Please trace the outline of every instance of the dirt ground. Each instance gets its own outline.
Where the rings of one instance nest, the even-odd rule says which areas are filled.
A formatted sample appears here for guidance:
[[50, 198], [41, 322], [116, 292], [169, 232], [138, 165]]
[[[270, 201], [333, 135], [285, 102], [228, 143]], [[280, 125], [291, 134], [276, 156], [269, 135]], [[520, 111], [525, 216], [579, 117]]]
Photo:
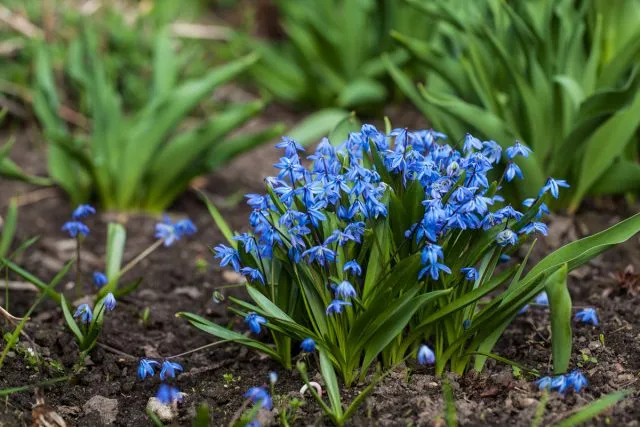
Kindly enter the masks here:
[[[171, 215], [191, 217], [199, 229], [198, 234], [169, 248], [160, 248], [126, 277], [145, 279], [134, 293], [122, 299], [106, 319], [99, 346], [91, 354], [85, 370], [71, 381], [43, 388], [46, 403], [71, 425], [88, 426], [102, 425], [131, 426], [151, 425], [145, 414], [146, 404], [159, 385], [157, 377], [143, 382], [136, 378], [137, 358], [175, 355], [212, 342], [212, 337], [193, 328], [174, 314], [186, 309], [225, 325], [239, 321], [227, 312], [225, 302], [217, 303], [212, 300], [213, 289], [233, 281], [214, 262], [207, 247], [223, 241], [200, 200], [192, 193], [187, 193], [169, 210]], [[575, 307], [595, 306], [601, 322], [599, 327], [575, 325], [572, 366], [582, 368], [589, 381], [589, 388], [579, 395], [551, 396], [544, 413], [544, 425], [552, 424], [580, 407], [609, 392], [622, 389], [637, 390], [640, 367], [640, 297], [625, 294], [609, 275], [621, 272], [630, 263], [640, 269], [640, 238], [636, 237], [626, 244], [602, 255], [572, 273], [570, 287]], [[186, 395], [171, 425], [190, 425], [198, 405], [205, 401], [211, 409], [211, 425], [227, 425], [244, 405], [243, 393], [250, 387], [266, 383], [269, 371], [277, 371], [275, 406], [298, 395], [302, 382], [297, 372], [289, 372], [257, 353], [232, 344], [224, 344], [177, 359], [186, 369], [177, 379], [177, 384]], [[489, 425], [529, 426], [542, 398], [530, 379], [519, 376], [508, 366], [491, 361], [482, 374], [447, 378], [453, 388], [459, 423], [464, 426]], [[0, 185], [0, 207], [3, 213], [10, 196], [20, 196], [19, 241], [38, 235], [40, 240], [19, 259], [20, 264], [46, 282], [73, 256], [73, 243], [59, 230], [73, 208], [62, 193], [4, 181]], [[397, 369], [379, 384], [352, 420], [351, 425], [443, 425], [442, 378], [434, 377], [433, 370], [410, 363]], [[67, 374], [77, 360], [78, 348], [57, 306], [48, 300], [39, 306], [24, 330], [34, 343], [23, 339], [0, 371], [0, 389], [34, 383]], [[205, 178], [204, 188], [235, 230], [245, 229], [249, 210], [239, 199], [244, 193], [261, 191], [263, 177], [270, 173], [277, 154], [270, 145], [242, 156], [221, 170]], [[547, 312], [532, 308], [511, 325], [494, 351], [500, 355], [544, 372], [550, 371], [550, 330]], [[586, 205], [576, 217], [552, 216], [549, 237], [535, 252], [538, 259], [550, 248], [603, 229], [638, 210], [638, 205], [628, 206], [622, 201], [608, 201], [599, 205]], [[124, 219], [128, 233], [126, 259], [130, 259], [153, 242], [154, 223], [159, 219], [142, 216], [124, 218], [104, 213], [88, 220], [92, 235], [87, 237], [84, 268], [86, 273], [103, 268], [107, 221]], [[30, 425], [34, 393], [24, 392], [11, 395], [0, 403], [0, 426]], [[12, 157], [33, 173], [44, 173], [42, 148], [37, 131], [22, 129]], [[640, 407], [637, 393], [593, 421], [592, 425], [639, 425]], [[307, 399], [293, 425], [326, 425], [316, 404]], [[10, 291], [10, 312], [21, 316], [37, 297], [33, 291]], [[30, 347], [46, 361], [38, 367], [27, 363], [26, 347]], [[359, 389], [345, 390], [343, 399], [349, 403]], [[59, 287], [71, 296], [70, 277]], [[243, 296], [241, 289], [229, 289], [224, 294]], [[276, 412], [265, 414], [267, 423], [275, 422]], [[141, 318], [146, 307], [151, 311], [146, 325]], [[604, 298], [601, 293], [610, 286], [612, 294]], [[2, 333], [9, 329], [2, 322]], [[4, 290], [0, 299], [4, 306]]]

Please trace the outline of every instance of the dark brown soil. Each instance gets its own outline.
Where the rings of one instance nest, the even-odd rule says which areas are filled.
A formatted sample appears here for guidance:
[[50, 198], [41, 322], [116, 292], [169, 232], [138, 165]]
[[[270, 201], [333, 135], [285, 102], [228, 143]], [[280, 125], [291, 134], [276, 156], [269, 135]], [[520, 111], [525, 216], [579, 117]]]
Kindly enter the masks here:
[[[116, 310], [108, 314], [100, 341], [110, 348], [98, 347], [92, 352], [86, 368], [73, 381], [43, 388], [46, 403], [71, 425], [92, 426], [104, 424], [98, 413], [85, 410], [84, 404], [96, 395], [117, 400], [116, 426], [151, 426], [144, 409], [159, 385], [157, 378], [142, 382], [136, 378], [137, 361], [120, 353], [141, 357], [161, 357], [181, 353], [213, 341], [211, 337], [198, 331], [173, 315], [186, 309], [223, 324], [237, 321], [226, 312], [225, 303], [215, 303], [211, 298], [214, 288], [231, 282], [212, 259], [207, 247], [223, 240], [196, 195], [188, 193], [178, 201], [169, 213], [192, 218], [200, 230], [195, 237], [156, 251], [127, 277], [145, 277], [137, 291], [120, 301]], [[571, 274], [571, 288], [575, 306], [595, 306], [601, 321], [601, 327], [575, 325], [572, 366], [581, 366], [589, 380], [589, 388], [580, 395], [552, 396], [544, 412], [544, 425], [555, 423], [580, 407], [611, 391], [623, 389], [636, 390], [640, 364], [640, 307], [636, 298], [615, 292], [608, 299], [600, 296], [606, 287], [615, 285], [607, 275], [621, 271], [630, 263], [640, 267], [640, 239], [635, 239], [601, 256]], [[263, 356], [235, 345], [224, 344], [177, 359], [186, 368], [176, 381], [186, 396], [172, 425], [190, 425], [197, 406], [205, 401], [211, 409], [211, 425], [227, 425], [244, 404], [242, 395], [249, 387], [265, 384], [271, 370], [280, 374], [275, 389], [276, 408], [297, 395], [303, 383], [296, 372], [287, 372]], [[447, 378], [454, 391], [459, 424], [464, 425], [531, 425], [541, 397], [529, 378], [518, 378], [510, 367], [490, 361], [483, 374]], [[64, 263], [73, 257], [72, 245], [60, 230], [72, 208], [60, 192], [36, 190], [25, 185], [2, 181], [0, 188], [0, 207], [3, 213], [10, 196], [20, 196], [19, 240], [40, 235], [39, 240], [18, 262], [44, 281], [50, 280]], [[443, 425], [442, 378], [435, 377], [432, 370], [411, 363], [392, 372], [375, 390], [351, 421], [352, 425]], [[0, 389], [30, 384], [70, 373], [78, 354], [74, 339], [65, 327], [60, 309], [49, 301], [40, 305], [24, 329], [35, 345], [22, 338], [21, 345], [31, 346], [46, 362], [37, 366], [29, 366], [22, 346], [13, 351], [0, 371]], [[205, 187], [235, 230], [244, 228], [248, 211], [237, 195], [260, 190], [263, 176], [270, 173], [276, 152], [266, 147], [243, 156], [207, 179]], [[532, 309], [511, 325], [495, 350], [500, 355], [547, 373], [550, 367], [550, 335], [548, 317], [544, 310]], [[536, 256], [571, 239], [601, 230], [636, 210], [619, 203], [608, 206], [586, 206], [576, 218], [553, 217], [551, 237], [536, 250]], [[88, 221], [92, 231], [86, 242], [84, 272], [102, 269], [107, 222], [115, 216], [101, 215]], [[31, 391], [10, 395], [0, 407], [0, 426], [30, 425], [34, 396]], [[157, 218], [138, 216], [126, 218], [128, 237], [126, 259], [130, 259], [153, 242], [153, 228]], [[42, 154], [32, 131], [24, 131], [12, 156], [33, 173], [44, 173]], [[598, 425], [638, 425], [640, 410], [637, 391], [634, 395], [592, 423]], [[298, 413], [295, 425], [328, 424], [316, 404], [309, 399]], [[21, 316], [37, 297], [34, 292], [10, 291], [10, 312]], [[150, 310], [150, 322], [145, 326], [140, 317], [147, 306]], [[350, 403], [358, 388], [344, 391], [343, 399]], [[59, 287], [72, 297], [74, 291], [67, 289], [71, 276]], [[225, 295], [242, 295], [242, 290], [230, 289]], [[276, 422], [275, 413], [266, 414], [266, 422]], [[6, 323], [1, 323], [3, 333], [8, 330]]]

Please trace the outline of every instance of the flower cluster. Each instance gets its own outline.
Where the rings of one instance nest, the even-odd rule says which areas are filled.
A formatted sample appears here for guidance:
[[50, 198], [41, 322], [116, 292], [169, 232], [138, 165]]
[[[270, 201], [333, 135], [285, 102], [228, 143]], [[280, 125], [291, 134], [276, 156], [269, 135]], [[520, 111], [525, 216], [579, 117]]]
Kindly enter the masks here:
[[[325, 138], [308, 158], [313, 162], [309, 170], [302, 165], [300, 154], [304, 149], [292, 139], [286, 138], [276, 146], [284, 150], [284, 155], [275, 166], [280, 171], [276, 177], [266, 178], [269, 195], [247, 194], [248, 204], [254, 209], [249, 218], [254, 233], [244, 233], [235, 237], [244, 252], [262, 260], [272, 258], [275, 253], [282, 252], [294, 263], [303, 261], [329, 271], [339, 266], [344, 279], [331, 285], [333, 297], [325, 309], [327, 315], [341, 314], [358, 295], [358, 283], [364, 272], [357, 259], [340, 259], [341, 248], [347, 245], [360, 245], [367, 226], [380, 217], [387, 217], [389, 210], [389, 186], [381, 174], [391, 174], [407, 189], [416, 181], [424, 190], [422, 201], [424, 216], [406, 230], [405, 237], [421, 249], [423, 267], [418, 278], [438, 280], [442, 274], [451, 274], [450, 266], [445, 265], [443, 249], [439, 243], [445, 235], [458, 230], [491, 229], [501, 227], [495, 238], [496, 245], [504, 248], [517, 246], [521, 234], [547, 233], [547, 226], [538, 220], [549, 210], [544, 203], [539, 203], [536, 218], [515, 231], [511, 228], [524, 214], [508, 204], [496, 209], [490, 207], [505, 201], [490, 187], [489, 174], [501, 160], [502, 148], [494, 141], [481, 141], [467, 133], [461, 151], [440, 142], [446, 140], [446, 135], [430, 130], [410, 132], [405, 129], [396, 129], [386, 136], [370, 125], [364, 125], [360, 133], [352, 133], [344, 145], [337, 149]], [[230, 266], [253, 282], [265, 284], [267, 276], [260, 265], [242, 265], [240, 253], [231, 247], [220, 245], [214, 248], [222, 266]], [[523, 174], [514, 162], [515, 157], [529, 155], [530, 149], [517, 142], [505, 151], [510, 163], [502, 177], [508, 181]], [[566, 181], [549, 178], [539, 197], [549, 192], [556, 198], [560, 187], [567, 187]], [[372, 143], [382, 158], [383, 170], [368, 165], [368, 154], [372, 149]], [[477, 281], [478, 271], [469, 265], [461, 270], [466, 280]], [[260, 330], [253, 312], [247, 322], [255, 333]], [[529, 199], [523, 203], [525, 208], [531, 207], [537, 200]]]
[[152, 359], [144, 358], [139, 361], [138, 370], [138, 376], [141, 380], [145, 380], [147, 376], [152, 377], [155, 375], [155, 367], [160, 367], [159, 379], [164, 382], [160, 386], [156, 396], [159, 401], [164, 404], [171, 404], [182, 400], [182, 395], [177, 388], [166, 383], [167, 381], [176, 377], [177, 373], [184, 370], [181, 364], [166, 359], [161, 363]]
[[[438, 374], [448, 365], [460, 373], [465, 370], [482, 337], [497, 326], [491, 320], [512, 318], [529, 300], [544, 305], [543, 282], [528, 280], [501, 293], [491, 291], [523, 279], [513, 264], [498, 273], [497, 264], [508, 260], [524, 242], [533, 240], [533, 234], [546, 235], [548, 230], [542, 219], [550, 212], [544, 201], [559, 197], [559, 189], [569, 187], [565, 181], [549, 177], [536, 196], [518, 203], [502, 195], [502, 182], [526, 178], [516, 162], [532, 152], [520, 142], [504, 149], [493, 140], [483, 141], [469, 134], [457, 143], [447, 145], [447, 136], [433, 130], [410, 131], [399, 128], [385, 134], [366, 124], [336, 148], [325, 137], [305, 160], [304, 148], [286, 136], [277, 146], [285, 152], [275, 165], [277, 176], [265, 178], [266, 194], [248, 194], [250, 231], [234, 235], [228, 245], [220, 244], [213, 249], [220, 264], [244, 275], [254, 304], [237, 303], [234, 311], [244, 316], [245, 323], [254, 335], [267, 330], [274, 335], [275, 354], [286, 367], [290, 364], [292, 347], [288, 342], [295, 339], [304, 353], [317, 347], [321, 353], [330, 353], [330, 359], [348, 385], [359, 370], [361, 376], [384, 349], [388, 363], [403, 360], [409, 352], [417, 356], [420, 364], [435, 364]], [[450, 346], [474, 345], [474, 350], [449, 352]], [[189, 314], [188, 320], [198, 326], [207, 320]], [[496, 304], [478, 304], [482, 297], [490, 297]], [[221, 337], [226, 335], [207, 323], [212, 334]]]
[[580, 371], [576, 370], [568, 374], [551, 377], [547, 376], [541, 378], [536, 381], [536, 384], [540, 390], [555, 391], [561, 394], [564, 394], [572, 389], [578, 394], [582, 389], [586, 388], [588, 383], [586, 378]]

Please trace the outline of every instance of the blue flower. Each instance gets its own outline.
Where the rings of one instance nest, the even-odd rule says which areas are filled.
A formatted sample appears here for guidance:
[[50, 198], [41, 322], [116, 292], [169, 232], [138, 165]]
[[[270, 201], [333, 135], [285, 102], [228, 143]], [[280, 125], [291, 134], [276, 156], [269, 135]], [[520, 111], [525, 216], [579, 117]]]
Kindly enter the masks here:
[[75, 318], [80, 318], [81, 323], [85, 324], [89, 324], [92, 320], [93, 316], [92, 311], [88, 304], [84, 303], [86, 304], [81, 304], [77, 309], [73, 316]]
[[536, 296], [535, 301], [536, 304], [541, 305], [549, 305], [549, 302], [547, 293], [544, 291], [542, 292]]
[[175, 387], [171, 386], [167, 384], [161, 384], [156, 394], [156, 397], [161, 403], [166, 405], [181, 401], [182, 399], [182, 393]]
[[138, 376], [141, 380], [145, 379], [147, 375], [152, 377], [155, 373], [153, 367], [155, 365], [159, 366], [161, 364], [154, 360], [144, 358], [140, 360], [138, 368]]
[[270, 371], [268, 377], [269, 377], [269, 381], [271, 384], [275, 384], [276, 383], [278, 379], [278, 375], [277, 372], [273, 371]]
[[286, 137], [282, 137], [282, 141], [275, 145], [276, 148], [285, 148], [285, 156], [290, 157], [296, 154], [298, 151], [303, 152], [304, 148], [297, 142], [293, 139], [285, 136]]
[[518, 238], [516, 234], [510, 229], [506, 229], [499, 233], [496, 237], [496, 242], [500, 247], [505, 247], [509, 245], [514, 246], [518, 243]]
[[183, 367], [178, 363], [169, 361], [170, 360], [165, 360], [162, 364], [162, 368], [160, 374], [160, 378], [163, 382], [167, 378], [175, 378], [176, 374], [176, 371], [183, 371]]
[[104, 274], [100, 272], [94, 272], [92, 276], [93, 284], [99, 289], [101, 288], [108, 283], [108, 279], [105, 274]]
[[109, 292], [105, 298], [104, 303], [104, 305], [107, 311], [112, 311], [115, 309], [117, 302], [113, 294], [114, 293]]
[[576, 313], [575, 320], [586, 324], [591, 324], [598, 327], [599, 322], [597, 316], [596, 310], [593, 308], [586, 308]]
[[232, 237], [233, 240], [241, 242], [243, 246], [246, 253], [250, 253], [254, 251], [256, 247], [256, 240], [254, 236], [246, 232]]
[[420, 347], [417, 355], [418, 363], [423, 365], [427, 364], [431, 365], [435, 363], [435, 355], [433, 351], [426, 345], [422, 344]]
[[169, 247], [176, 241], [180, 240], [184, 235], [191, 235], [197, 232], [197, 228], [190, 219], [183, 219], [173, 223], [168, 216], [164, 216], [163, 221], [156, 224], [155, 231], [155, 238], [164, 240], [164, 246]]
[[356, 260], [351, 260], [344, 264], [343, 271], [347, 272], [351, 272], [354, 276], [359, 276], [362, 274], [362, 270], [360, 266], [357, 262]]
[[175, 223], [174, 227], [179, 237], [191, 235], [195, 234], [197, 232], [197, 228], [193, 222], [189, 219], [182, 219]]
[[155, 227], [155, 238], [164, 240], [164, 246], [168, 247], [172, 245], [175, 241], [179, 240], [180, 237], [176, 230], [175, 226], [169, 217], [165, 216], [163, 219], [163, 222], [157, 223]]
[[240, 261], [238, 252], [234, 249], [221, 244], [214, 248], [215, 254], [213, 258], [220, 259], [220, 266], [224, 267], [231, 264], [235, 272], [240, 272]]
[[442, 271], [448, 274], [452, 274], [450, 268], [443, 264], [436, 262], [431, 264], [430, 264], [425, 267], [419, 272], [418, 279], [422, 279], [427, 273], [430, 275], [433, 280], [438, 280], [439, 276], [439, 272]]
[[258, 404], [263, 408], [270, 410], [272, 409], [272, 400], [270, 395], [265, 387], [251, 387], [244, 395], [244, 397], [251, 400], [252, 403]]
[[324, 245], [318, 245], [320, 246], [315, 246], [303, 252], [302, 255], [304, 257], [308, 257], [310, 263], [316, 261], [323, 267], [327, 263], [335, 261], [336, 256], [336, 252], [330, 249]]
[[548, 235], [548, 229], [547, 225], [541, 222], [530, 222], [530, 223], [524, 226], [520, 231], [521, 234], [530, 234], [538, 232], [546, 236]]
[[520, 309], [518, 313], [519, 315], [523, 314], [527, 312], [529, 307], [529, 304], [524, 305], [521, 309]]
[[246, 315], [244, 322], [248, 325], [250, 330], [255, 334], [261, 334], [261, 325], [266, 324], [267, 320], [263, 317], [254, 312], [251, 312]]
[[523, 175], [521, 170], [517, 164], [513, 162], [509, 162], [504, 174], [505, 174], [505, 178], [507, 182], [511, 182], [515, 177], [517, 177], [522, 180], [523, 179]]
[[302, 341], [300, 348], [305, 352], [310, 353], [316, 350], [316, 345], [315, 341], [311, 338], [307, 338]]
[[559, 375], [555, 377], [554, 377], [551, 382], [551, 390], [559, 392], [561, 394], [565, 394], [563, 393], [567, 390], [569, 383], [568, 385], [567, 378], [563, 375]]
[[539, 196], [540, 198], [544, 193], [550, 192], [552, 196], [557, 200], [559, 196], [559, 187], [569, 188], [571, 186], [564, 180], [557, 180], [553, 178], [549, 177], [544, 185], [540, 191]]
[[483, 146], [482, 142], [477, 138], [468, 133], [467, 132], [464, 139], [463, 150], [466, 154], [474, 150], [472, 149], [478, 150], [482, 150]]
[[68, 221], [63, 225], [62, 230], [68, 233], [70, 237], [75, 238], [79, 235], [86, 236], [89, 234], [89, 229], [86, 225], [81, 222], [77, 221]]
[[96, 209], [91, 206], [87, 204], [81, 204], [74, 210], [72, 214], [72, 218], [75, 220], [79, 220], [87, 217], [96, 213]]
[[535, 383], [541, 391], [542, 390], [550, 390], [552, 381], [552, 378], [548, 376], [544, 376], [546, 377], [539, 378]]
[[264, 285], [265, 283], [264, 277], [262, 273], [257, 269], [249, 267], [244, 267], [240, 269], [240, 273], [244, 275], [250, 279], [252, 281], [258, 281]]
[[507, 156], [510, 160], [517, 156], [517, 155], [521, 155], [526, 158], [528, 157], [531, 152], [532, 154], [532, 150], [527, 147], [519, 142], [520, 141], [516, 141], [514, 145], [510, 147], [508, 147], [505, 151]]
[[569, 387], [572, 387], [576, 393], [579, 393], [582, 389], [587, 387], [588, 382], [585, 376], [578, 370], [575, 370], [567, 375], [567, 380]]
[[352, 298], [356, 296], [356, 291], [350, 282], [346, 281], [346, 280], [335, 286], [334, 285], [334, 290], [336, 297], [347, 298]]
[[465, 279], [469, 281], [474, 281], [478, 280], [479, 276], [478, 272], [475, 268], [471, 267], [466, 267], [468, 268], [462, 268], [460, 271], [465, 274]]
[[345, 306], [349, 306], [353, 305], [349, 302], [343, 301], [338, 299], [334, 299], [327, 307], [326, 312], [327, 316], [336, 313], [342, 313], [344, 305]]

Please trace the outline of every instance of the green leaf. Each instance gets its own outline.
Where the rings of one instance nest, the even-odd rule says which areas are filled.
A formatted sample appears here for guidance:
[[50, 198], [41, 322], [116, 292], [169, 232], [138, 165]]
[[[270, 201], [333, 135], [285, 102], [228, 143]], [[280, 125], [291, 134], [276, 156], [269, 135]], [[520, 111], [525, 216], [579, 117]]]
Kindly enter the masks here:
[[84, 341], [84, 336], [77, 324], [70, 311], [64, 295], [62, 295], [60, 304], [62, 309], [65, 320], [69, 328], [76, 337], [76, 338], [81, 346]]
[[178, 312], [175, 317], [184, 318], [195, 327], [221, 339], [235, 342], [257, 350], [267, 355], [276, 361], [280, 361], [280, 356], [269, 346], [256, 340], [249, 338], [242, 334], [230, 330], [214, 323], [200, 316], [190, 313]]
[[350, 112], [339, 109], [323, 109], [315, 112], [305, 118], [297, 125], [287, 132], [288, 136], [294, 139], [303, 145], [308, 145], [317, 141], [324, 136], [328, 135], [341, 121], [349, 116]]
[[636, 162], [625, 159], [621, 159], [609, 167], [600, 180], [598, 180], [590, 190], [590, 194], [596, 195], [617, 194], [636, 191], [640, 190], [640, 165]]
[[198, 193], [201, 199], [205, 204], [211, 217], [216, 225], [233, 249], [237, 249], [238, 245], [237, 241], [233, 240], [233, 233], [222, 215], [204, 193], [199, 191]]
[[52, 288], [42, 281], [10, 260], [5, 258], [0, 258], [0, 264], [4, 264], [9, 270], [31, 283], [53, 300], [59, 304], [61, 300], [61, 294], [57, 292]]
[[387, 96], [387, 91], [384, 85], [377, 81], [372, 79], [357, 79], [350, 82], [343, 88], [338, 97], [337, 101], [337, 105], [346, 108], [369, 103], [379, 103], [385, 100]]
[[13, 198], [9, 200], [9, 206], [6, 214], [0, 227], [0, 258], [4, 258], [7, 254], [10, 248], [16, 231], [18, 210], [17, 205], [17, 199]]
[[107, 231], [106, 259], [105, 274], [110, 282], [102, 288], [99, 293], [99, 297], [104, 297], [108, 292], [113, 292], [117, 289], [120, 276], [120, 271], [124, 254], [127, 233], [125, 228], [121, 224], [115, 223], [109, 223]]
[[572, 415], [555, 425], [555, 427], [573, 427], [591, 420], [603, 412], [629, 396], [633, 393], [630, 391], [618, 391], [606, 395], [603, 397], [579, 409]]
[[337, 418], [341, 418], [343, 415], [343, 410], [340, 395], [340, 391], [338, 382], [332, 363], [323, 350], [320, 350], [320, 371], [324, 379], [327, 392], [332, 409]]
[[563, 264], [559, 269], [549, 276], [545, 284], [545, 290], [548, 296], [550, 308], [550, 313], [552, 337], [552, 347], [554, 374], [562, 374], [568, 372], [572, 349], [572, 331], [571, 327], [572, 313], [572, 304], [567, 285], [567, 275], [568, 273], [567, 264]]
[[586, 143], [585, 153], [580, 166], [580, 172], [576, 189], [570, 205], [570, 210], [576, 211], [585, 195], [600, 178], [605, 171], [613, 164], [614, 160], [622, 154], [629, 141], [640, 125], [640, 94], [638, 94], [629, 108], [614, 115], [593, 134]]

